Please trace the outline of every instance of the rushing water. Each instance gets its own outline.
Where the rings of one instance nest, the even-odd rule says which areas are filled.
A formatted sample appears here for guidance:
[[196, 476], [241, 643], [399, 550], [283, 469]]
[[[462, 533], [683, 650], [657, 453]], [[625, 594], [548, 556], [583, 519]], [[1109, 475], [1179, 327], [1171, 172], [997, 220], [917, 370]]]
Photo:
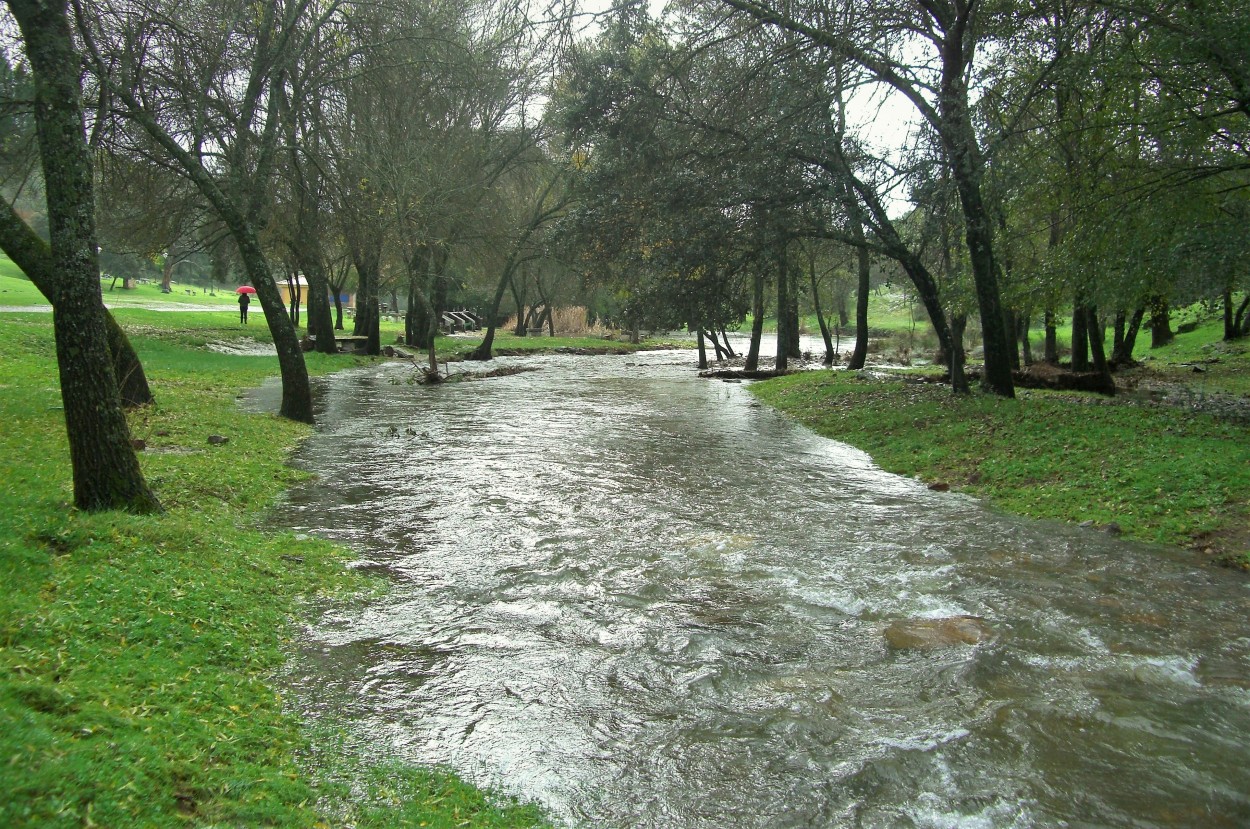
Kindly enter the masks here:
[[[321, 428], [296, 459], [322, 478], [291, 493], [283, 518], [291, 527], [340, 539], [393, 579], [393, 590], [362, 607], [332, 610], [309, 625], [297, 681], [311, 713], [349, 722], [360, 743], [415, 762], [446, 764], [473, 781], [537, 800], [568, 825], [604, 827], [1227, 827], [1250, 825], [1250, 590], [1239, 574], [1199, 569], [1178, 553], [1121, 542], [1093, 530], [1001, 517], [972, 499], [881, 472], [859, 451], [814, 435], [754, 401], [744, 386], [697, 379], [685, 354], [661, 353], [623, 358], [557, 357], [531, 360], [538, 372], [430, 387], [406, 383], [411, 370], [389, 364], [333, 377], [322, 394]], [[993, 635], [979, 644], [931, 650], [891, 650], [882, 632], [900, 619], [981, 616]]]

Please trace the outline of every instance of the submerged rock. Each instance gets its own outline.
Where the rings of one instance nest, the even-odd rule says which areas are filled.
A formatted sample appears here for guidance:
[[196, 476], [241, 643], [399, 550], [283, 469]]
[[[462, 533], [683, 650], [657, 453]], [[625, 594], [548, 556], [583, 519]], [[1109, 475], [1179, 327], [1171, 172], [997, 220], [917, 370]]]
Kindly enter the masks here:
[[975, 645], [993, 638], [993, 630], [982, 618], [971, 616], [956, 616], [936, 619], [909, 619], [897, 621], [889, 625], [884, 632], [888, 646], [894, 650], [932, 650], [963, 645]]

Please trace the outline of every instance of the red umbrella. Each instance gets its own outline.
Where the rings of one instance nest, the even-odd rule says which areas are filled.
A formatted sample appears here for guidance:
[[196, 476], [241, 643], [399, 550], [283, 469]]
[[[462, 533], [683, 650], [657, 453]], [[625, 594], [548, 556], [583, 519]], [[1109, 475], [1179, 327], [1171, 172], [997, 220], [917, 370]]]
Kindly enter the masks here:
[[243, 294], [245, 293], [250, 294], [256, 294], [256, 289], [250, 286], [245, 286], [240, 287], [236, 289], [236, 293]]

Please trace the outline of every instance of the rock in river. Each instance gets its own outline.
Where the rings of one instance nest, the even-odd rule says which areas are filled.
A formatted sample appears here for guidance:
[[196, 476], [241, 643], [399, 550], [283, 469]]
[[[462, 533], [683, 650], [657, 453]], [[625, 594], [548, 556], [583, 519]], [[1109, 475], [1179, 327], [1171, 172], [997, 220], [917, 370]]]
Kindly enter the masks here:
[[894, 622], [885, 629], [884, 635], [890, 648], [896, 650], [932, 650], [963, 645], [974, 645], [992, 639], [993, 630], [981, 617], [967, 616], [954, 616], [934, 619], [907, 619]]

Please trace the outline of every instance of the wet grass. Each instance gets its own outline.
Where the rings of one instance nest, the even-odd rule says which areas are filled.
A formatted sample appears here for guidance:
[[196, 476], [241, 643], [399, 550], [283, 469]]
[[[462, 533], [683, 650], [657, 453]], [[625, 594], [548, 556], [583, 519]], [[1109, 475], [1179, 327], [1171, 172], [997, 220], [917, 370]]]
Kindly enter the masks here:
[[[140, 284], [130, 289], [123, 289], [121, 280], [114, 281], [110, 278], [103, 278], [101, 284], [105, 303], [111, 306], [142, 305], [151, 303], [192, 305], [221, 305], [224, 311], [237, 308], [237, 297], [232, 288], [218, 289], [213, 292], [198, 286], [185, 286], [174, 283], [172, 292], [167, 294], [161, 292], [159, 284], [149, 282]], [[33, 305], [47, 305], [47, 300], [8, 258], [0, 254], [0, 305], [16, 306]]]
[[[6, 587], [0, 607], [0, 827], [324, 826], [541, 826], [537, 811], [483, 793], [440, 771], [375, 762], [333, 747], [334, 735], [314, 735], [281, 697], [277, 681], [297, 619], [312, 598], [349, 598], [384, 587], [343, 567], [344, 551], [318, 539], [265, 529], [265, 515], [282, 491], [304, 476], [285, 464], [290, 449], [308, 433], [306, 427], [266, 415], [244, 414], [235, 403], [236, 393], [276, 373], [276, 358], [228, 356], [193, 347], [198, 341], [229, 336], [215, 315], [127, 311], [119, 313], [144, 361], [159, 402], [132, 415], [132, 433], [148, 443], [141, 456], [145, 473], [168, 510], [165, 515], [83, 514], [71, 508], [71, 482], [53, 351], [50, 314], [26, 313], [0, 315], [6, 353], [0, 387], [0, 575]], [[313, 373], [335, 370], [354, 358], [309, 356]], [[208, 444], [210, 433], [229, 438], [221, 447]]]
[[[1022, 390], [1015, 401], [986, 395], [952, 396], [947, 386], [909, 381], [900, 375], [874, 380], [859, 374], [820, 371], [794, 375], [752, 386], [758, 397], [790, 414], [819, 433], [866, 450], [884, 469], [972, 493], [1007, 511], [1033, 517], [1119, 526], [1129, 538], [1189, 546], [1245, 567], [1250, 563], [1250, 427], [1181, 408], [1117, 404], [1095, 395], [1063, 394]], [[1210, 351], [1211, 333], [1201, 330], [1154, 354], [1149, 376], [1170, 382], [1197, 377], [1207, 391], [1237, 394], [1250, 374], [1250, 360], [1244, 347], [1220, 345], [1221, 361], [1199, 376], [1184, 364]]]

